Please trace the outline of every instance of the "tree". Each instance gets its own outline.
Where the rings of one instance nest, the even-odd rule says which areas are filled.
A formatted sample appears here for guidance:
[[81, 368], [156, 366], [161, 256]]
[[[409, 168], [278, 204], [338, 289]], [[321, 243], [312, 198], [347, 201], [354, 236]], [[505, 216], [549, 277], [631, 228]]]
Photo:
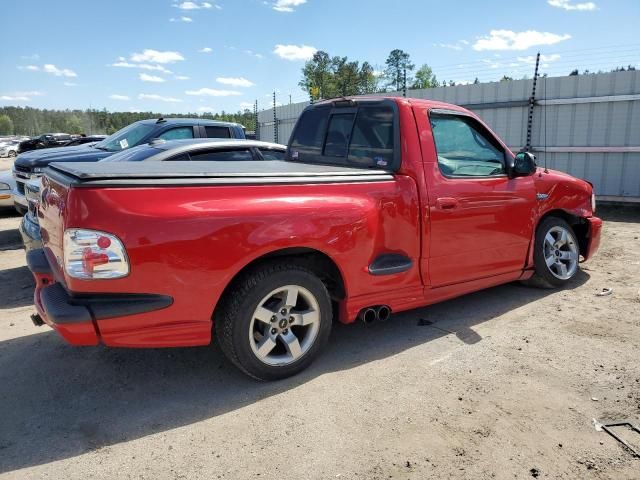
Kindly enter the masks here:
[[576, 69], [572, 70], [569, 74], [569, 76], [575, 76], [579, 75], [579, 73], [578, 69]]
[[376, 73], [372, 65], [366, 61], [362, 63], [359, 74], [360, 78], [359, 85], [360, 93], [363, 94], [376, 93], [380, 90], [379, 85], [379, 77]]
[[513, 79], [512, 77], [505, 75], [500, 79], [500, 82], [512, 81]]
[[0, 116], [0, 135], [12, 135], [14, 131], [14, 126], [13, 122], [10, 117], [4, 114]]
[[480, 82], [478, 78], [479, 77], [476, 77], [473, 83], [475, 85], [479, 84]]
[[438, 86], [438, 82], [431, 68], [427, 64], [423, 64], [416, 72], [414, 81], [410, 88], [415, 89], [421, 89], [434, 88]]
[[311, 60], [307, 61], [302, 70], [303, 76], [298, 85], [307, 92], [312, 92], [312, 89], [317, 89], [318, 93], [317, 98], [331, 98], [334, 94], [335, 89], [332, 69], [332, 60], [327, 52], [321, 51], [317, 51], [313, 56]]
[[384, 74], [388, 82], [388, 87], [392, 87], [397, 91], [402, 90], [405, 70], [407, 74], [407, 83], [410, 83], [409, 73], [415, 68], [415, 64], [411, 63], [409, 54], [399, 49], [393, 49], [390, 53], [385, 63], [387, 67], [386, 68]]

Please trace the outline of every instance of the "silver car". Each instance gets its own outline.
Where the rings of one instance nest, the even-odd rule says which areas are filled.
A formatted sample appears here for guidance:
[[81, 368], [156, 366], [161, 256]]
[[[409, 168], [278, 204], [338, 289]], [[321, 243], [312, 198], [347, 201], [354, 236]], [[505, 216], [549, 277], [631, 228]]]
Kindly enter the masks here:
[[13, 208], [14, 204], [13, 196], [16, 189], [16, 182], [13, 176], [11, 171], [4, 171], [0, 173], [0, 208], [10, 207]]

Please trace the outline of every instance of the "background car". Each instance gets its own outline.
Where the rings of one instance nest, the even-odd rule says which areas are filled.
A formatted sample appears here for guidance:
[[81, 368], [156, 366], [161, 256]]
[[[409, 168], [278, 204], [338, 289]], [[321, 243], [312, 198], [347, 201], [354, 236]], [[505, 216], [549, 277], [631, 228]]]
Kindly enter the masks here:
[[62, 133], [48, 133], [20, 142], [18, 152], [19, 153], [39, 149], [58, 147], [62, 146], [67, 142], [71, 141], [72, 139], [70, 134]]
[[121, 129], [98, 143], [60, 148], [54, 148], [22, 153], [17, 157], [13, 167], [13, 172], [17, 182], [17, 191], [14, 195], [15, 208], [20, 214], [25, 214], [28, 207], [25, 195], [25, 182], [30, 179], [40, 177], [44, 168], [51, 162], [95, 162], [138, 145], [143, 145], [155, 139], [183, 139], [208, 138], [245, 139], [244, 130], [241, 124], [194, 118], [159, 118], [135, 122]]
[[18, 140], [9, 140], [0, 142], [0, 157], [15, 157], [18, 152], [18, 148], [20, 141]]
[[16, 188], [16, 183], [11, 171], [4, 171], [0, 173], [0, 208], [13, 208], [14, 205], [13, 200], [13, 193]]
[[[274, 143], [239, 139], [188, 139], [164, 141], [160, 138], [149, 143], [128, 149], [105, 158], [100, 162], [181, 161], [261, 161], [284, 160], [286, 150], [286, 146]], [[40, 178], [34, 178], [23, 183], [27, 207], [27, 211], [22, 220], [19, 228], [25, 248], [28, 251], [42, 247], [37, 211], [40, 187]]]

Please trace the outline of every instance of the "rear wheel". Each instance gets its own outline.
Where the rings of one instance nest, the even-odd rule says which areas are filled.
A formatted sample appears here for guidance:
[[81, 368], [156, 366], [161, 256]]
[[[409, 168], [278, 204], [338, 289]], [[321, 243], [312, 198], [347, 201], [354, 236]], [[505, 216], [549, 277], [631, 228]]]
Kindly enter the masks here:
[[570, 281], [579, 272], [579, 246], [574, 232], [570, 225], [564, 220], [556, 217], [549, 217], [542, 222], [537, 229], [534, 248], [534, 254], [535, 274], [530, 283], [534, 285], [548, 288], [561, 287]]
[[224, 353], [236, 366], [249, 375], [260, 380], [276, 380], [296, 374], [308, 366], [317, 356], [328, 339], [332, 321], [331, 303], [328, 291], [323, 283], [314, 273], [299, 265], [270, 264], [253, 271], [243, 276], [224, 300], [215, 318], [215, 328], [219, 343]]
[[10, 157], [14, 157], [16, 156], [16, 152], [14, 150], [10, 150], [8, 153], [9, 158]]

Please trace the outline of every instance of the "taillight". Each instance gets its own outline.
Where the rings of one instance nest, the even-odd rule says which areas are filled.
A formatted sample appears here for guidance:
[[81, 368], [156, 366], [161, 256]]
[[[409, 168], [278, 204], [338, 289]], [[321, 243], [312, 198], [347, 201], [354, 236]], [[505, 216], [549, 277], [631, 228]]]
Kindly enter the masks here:
[[67, 274], [73, 278], [86, 279], [113, 279], [126, 276], [129, 272], [129, 265], [125, 249], [121, 241], [115, 236], [105, 232], [83, 229], [67, 229], [64, 234], [64, 264]]

